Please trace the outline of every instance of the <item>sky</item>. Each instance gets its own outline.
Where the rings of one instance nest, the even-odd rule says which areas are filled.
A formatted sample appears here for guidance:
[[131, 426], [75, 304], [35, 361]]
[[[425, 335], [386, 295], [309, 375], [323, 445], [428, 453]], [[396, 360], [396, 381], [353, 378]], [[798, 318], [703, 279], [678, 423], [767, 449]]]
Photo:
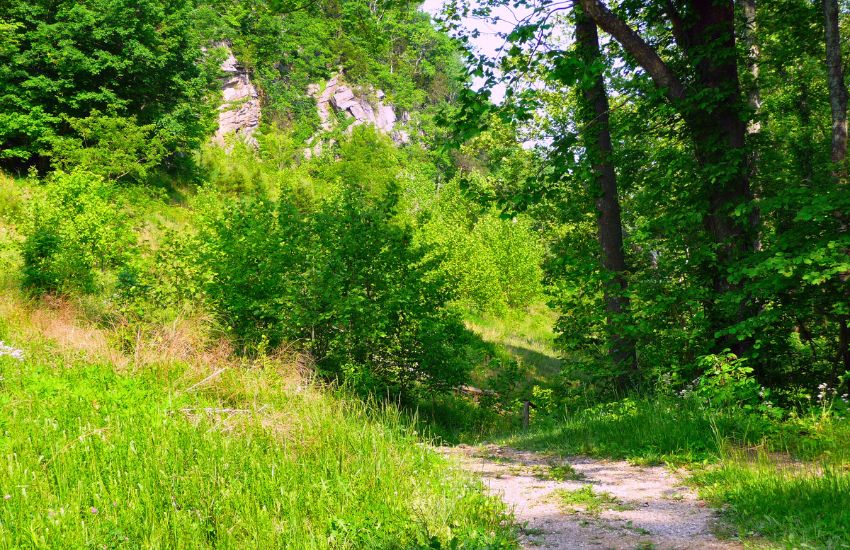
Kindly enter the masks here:
[[[499, 33], [507, 33], [513, 28], [517, 16], [522, 17], [529, 11], [511, 12], [507, 6], [493, 9], [493, 15], [500, 17], [496, 24], [476, 18], [465, 18], [462, 22], [467, 29], [476, 29], [480, 32], [478, 37], [470, 38], [478, 53], [493, 57], [497, 56], [497, 51], [504, 43], [504, 39], [499, 37]], [[440, 13], [445, 0], [425, 0], [420, 9], [436, 17]], [[505, 91], [504, 85], [498, 84], [492, 90], [491, 100], [497, 103], [501, 103], [504, 97]], [[474, 78], [472, 88], [479, 89], [483, 83], [483, 78]]]

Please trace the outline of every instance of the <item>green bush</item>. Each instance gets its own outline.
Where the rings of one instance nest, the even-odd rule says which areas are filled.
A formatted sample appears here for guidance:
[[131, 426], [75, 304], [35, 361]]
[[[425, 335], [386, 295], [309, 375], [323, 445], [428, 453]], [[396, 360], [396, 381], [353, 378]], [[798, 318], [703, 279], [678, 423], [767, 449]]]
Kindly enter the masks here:
[[127, 117], [105, 114], [95, 110], [89, 116], [82, 118], [68, 118], [67, 122], [74, 131], [74, 135], [56, 137], [52, 143], [52, 161], [54, 166], [66, 170], [78, 167], [110, 179], [129, 179], [141, 181], [147, 177], [150, 171], [161, 163], [166, 154], [162, 132], [158, 132], [154, 124], [139, 125], [134, 117]]
[[97, 285], [97, 274], [122, 264], [127, 258], [134, 245], [135, 237], [129, 226], [127, 217], [115, 203], [114, 188], [100, 176], [84, 171], [75, 171], [71, 173], [55, 172], [39, 194], [32, 200], [24, 229], [25, 239], [22, 245], [23, 267], [23, 286], [37, 292], [95, 291]]
[[244, 346], [249, 347], [265, 340], [274, 345], [300, 337], [298, 328], [306, 323], [297, 318], [306, 282], [304, 264], [308, 256], [303, 244], [308, 236], [296, 210], [285, 199], [277, 202], [247, 197], [237, 200], [211, 200], [205, 205], [201, 223], [201, 261], [210, 273], [205, 285], [205, 293], [210, 305], [230, 333]]
[[315, 272], [304, 318], [314, 320], [310, 330], [312, 348], [320, 360], [320, 366], [336, 373], [344, 368], [365, 375], [364, 380], [370, 390], [402, 392], [421, 384], [430, 388], [448, 389], [462, 382], [466, 377], [468, 366], [462, 359], [466, 333], [458, 315], [446, 306], [454, 293], [437, 271], [437, 264], [425, 260], [425, 251], [413, 245], [411, 231], [391, 223], [397, 196], [392, 192], [382, 201], [368, 201], [357, 188], [348, 185], [338, 197], [326, 203], [314, 219], [313, 225], [318, 252], [313, 259]]
[[409, 395], [420, 388], [448, 389], [464, 381], [469, 366], [462, 358], [466, 332], [458, 316], [446, 305], [453, 293], [421, 249], [413, 245], [411, 231], [392, 222], [398, 195], [391, 189], [382, 197], [375, 198], [355, 184], [343, 184], [341, 190], [323, 202], [311, 216], [298, 211], [286, 195], [276, 201], [248, 198], [207, 201], [201, 221], [200, 241], [205, 243], [200, 258], [210, 276], [204, 290], [211, 308], [245, 350], [297, 341], [310, 350], [323, 374], [347, 381], [364, 393]]
[[442, 256], [444, 273], [458, 282], [458, 298], [463, 307], [474, 312], [503, 314], [509, 309], [520, 309], [534, 303], [542, 294], [542, 278], [543, 248], [526, 218], [503, 219], [496, 211], [486, 211], [476, 218], [472, 214], [475, 208], [461, 193], [457, 181], [453, 181], [442, 190], [431, 218], [422, 229], [423, 238]]

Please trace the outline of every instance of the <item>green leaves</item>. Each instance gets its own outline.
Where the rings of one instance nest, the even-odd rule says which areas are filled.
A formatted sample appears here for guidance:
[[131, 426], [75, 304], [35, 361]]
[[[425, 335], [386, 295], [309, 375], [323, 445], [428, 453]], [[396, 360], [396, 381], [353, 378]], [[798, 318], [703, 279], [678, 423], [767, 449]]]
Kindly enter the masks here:
[[48, 181], [41, 194], [31, 202], [28, 218], [24, 231], [25, 239], [22, 245], [24, 286], [36, 292], [67, 292], [72, 291], [93, 292], [99, 285], [98, 277], [108, 269], [120, 266], [129, 256], [135, 243], [135, 235], [131, 232], [126, 215], [114, 201], [115, 195], [112, 186], [101, 177], [85, 171], [77, 170], [70, 173], [56, 172]]
[[2, 4], [0, 15], [5, 35], [14, 31], [14, 45], [0, 49], [0, 93], [4, 106], [0, 114], [0, 155], [27, 160], [45, 154], [55, 146], [61, 153], [66, 141], [54, 142], [55, 137], [89, 140], [71, 121], [90, 116], [93, 111], [109, 112], [111, 117], [125, 117], [142, 126], [152, 125], [170, 135], [164, 144], [168, 153], [196, 146], [205, 135], [212, 110], [204, 98], [212, 82], [202, 77], [199, 47], [190, 24], [191, 2], [182, 0], [176, 2], [111, 0], [65, 1], [54, 3], [34, 0]]

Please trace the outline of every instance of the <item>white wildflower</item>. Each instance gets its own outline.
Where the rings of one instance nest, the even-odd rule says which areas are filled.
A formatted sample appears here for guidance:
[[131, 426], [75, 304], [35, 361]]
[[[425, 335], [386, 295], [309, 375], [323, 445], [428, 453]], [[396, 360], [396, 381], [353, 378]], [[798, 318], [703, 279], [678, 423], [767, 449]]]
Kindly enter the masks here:
[[7, 345], [2, 341], [0, 341], [0, 357], [4, 356], [8, 356], [14, 359], [21, 361], [24, 359], [23, 354], [23, 350], [15, 348], [11, 346]]

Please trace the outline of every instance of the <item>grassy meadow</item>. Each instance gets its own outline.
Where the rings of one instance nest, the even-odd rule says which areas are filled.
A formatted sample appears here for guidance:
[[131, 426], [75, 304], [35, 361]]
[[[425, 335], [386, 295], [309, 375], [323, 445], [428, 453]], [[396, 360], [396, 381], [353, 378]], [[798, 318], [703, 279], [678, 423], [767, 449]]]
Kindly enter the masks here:
[[319, 388], [299, 367], [295, 356], [263, 357], [250, 361], [234, 359], [227, 347], [205, 341], [194, 322], [176, 323], [139, 336], [132, 351], [114, 346], [115, 332], [87, 320], [79, 305], [64, 301], [33, 302], [6, 288], [0, 301], [0, 340], [23, 349], [23, 360], [0, 356], [0, 425], [4, 434], [0, 447], [0, 548], [125, 548], [412, 548], [423, 547], [511, 548], [514, 542], [502, 504], [483, 495], [479, 483], [459, 473], [426, 446], [409, 421], [394, 407], [362, 403], [337, 390]]

